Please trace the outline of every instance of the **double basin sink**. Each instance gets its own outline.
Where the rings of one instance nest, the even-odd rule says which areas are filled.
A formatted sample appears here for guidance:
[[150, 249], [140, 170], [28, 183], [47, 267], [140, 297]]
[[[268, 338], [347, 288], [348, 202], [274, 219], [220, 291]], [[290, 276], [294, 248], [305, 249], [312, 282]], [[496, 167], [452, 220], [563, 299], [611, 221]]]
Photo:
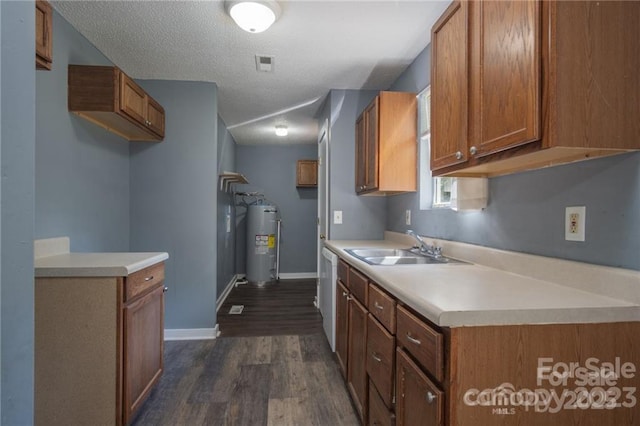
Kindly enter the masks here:
[[417, 249], [402, 249], [380, 248], [369, 249], [367, 248], [356, 248], [352, 249], [344, 249], [347, 253], [371, 265], [381, 265], [385, 266], [404, 265], [427, 264], [467, 264], [465, 262], [443, 256], [434, 256], [422, 253]]

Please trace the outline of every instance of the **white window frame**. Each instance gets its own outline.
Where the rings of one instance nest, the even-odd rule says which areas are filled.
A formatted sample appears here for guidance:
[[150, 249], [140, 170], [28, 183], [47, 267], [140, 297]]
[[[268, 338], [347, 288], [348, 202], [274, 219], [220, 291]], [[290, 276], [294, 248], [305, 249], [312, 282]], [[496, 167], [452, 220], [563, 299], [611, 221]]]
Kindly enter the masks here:
[[[445, 177], [432, 177], [430, 166], [430, 147], [431, 139], [430, 124], [431, 102], [430, 86], [428, 86], [417, 95], [418, 111], [417, 128], [419, 152], [419, 202], [421, 210], [426, 210], [440, 208], [451, 208], [450, 194], [453, 178]], [[449, 189], [448, 196], [444, 189]]]

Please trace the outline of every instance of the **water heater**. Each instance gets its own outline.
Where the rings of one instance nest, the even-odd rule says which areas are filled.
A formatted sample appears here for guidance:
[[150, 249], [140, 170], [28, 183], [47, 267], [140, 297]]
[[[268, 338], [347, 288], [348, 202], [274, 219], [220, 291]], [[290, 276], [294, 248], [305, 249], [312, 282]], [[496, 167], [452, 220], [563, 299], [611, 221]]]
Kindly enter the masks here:
[[276, 206], [268, 204], [252, 204], [248, 206], [247, 219], [247, 252], [246, 277], [249, 282], [263, 285], [278, 278], [278, 271], [279, 219], [278, 210]]

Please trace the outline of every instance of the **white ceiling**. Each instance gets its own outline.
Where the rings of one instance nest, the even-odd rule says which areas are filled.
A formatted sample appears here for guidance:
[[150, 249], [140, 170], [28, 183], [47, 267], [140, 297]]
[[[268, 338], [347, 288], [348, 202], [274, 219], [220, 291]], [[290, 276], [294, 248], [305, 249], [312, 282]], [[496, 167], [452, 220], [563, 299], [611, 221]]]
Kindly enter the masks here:
[[[282, 14], [272, 27], [263, 33], [253, 34], [241, 30], [226, 13], [222, 1], [91, 1], [54, 1], [55, 9], [113, 62], [133, 78], [204, 81], [217, 83], [219, 93], [218, 106], [220, 114], [238, 144], [283, 143], [317, 143], [318, 126], [315, 116], [330, 89], [387, 89], [430, 41], [430, 28], [450, 1], [403, 0], [389, 1], [318, 1], [300, 0], [280, 1]], [[265, 73], [256, 71], [255, 54], [275, 56], [274, 73]], [[282, 139], [274, 135], [275, 124], [287, 124], [290, 135]]]

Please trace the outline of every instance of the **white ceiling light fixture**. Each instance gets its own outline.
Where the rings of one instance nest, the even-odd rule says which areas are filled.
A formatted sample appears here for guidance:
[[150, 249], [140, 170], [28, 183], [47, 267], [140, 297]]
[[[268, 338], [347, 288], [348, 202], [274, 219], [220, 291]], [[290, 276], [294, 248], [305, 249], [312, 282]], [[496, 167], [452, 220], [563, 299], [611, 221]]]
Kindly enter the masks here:
[[276, 125], [275, 128], [275, 134], [278, 136], [283, 137], [288, 135], [288, 127], [284, 125]]
[[276, 20], [280, 15], [281, 9], [278, 3], [272, 0], [226, 0], [225, 5], [226, 11], [233, 19], [239, 27], [248, 32], [255, 33], [259, 33], [268, 29]]

